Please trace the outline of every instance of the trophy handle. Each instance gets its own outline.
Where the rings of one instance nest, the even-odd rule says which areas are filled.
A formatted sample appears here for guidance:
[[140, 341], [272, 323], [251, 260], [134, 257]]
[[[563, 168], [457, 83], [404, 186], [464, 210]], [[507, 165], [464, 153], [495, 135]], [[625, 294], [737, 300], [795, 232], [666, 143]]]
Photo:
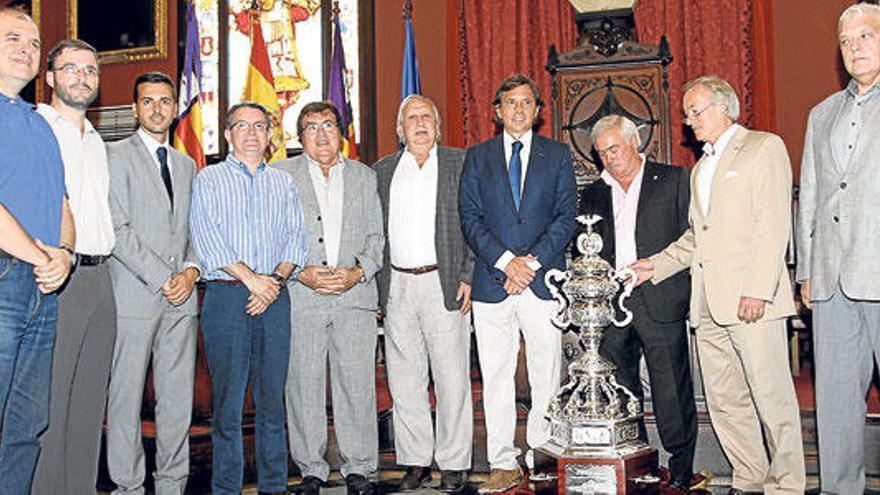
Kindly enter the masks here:
[[550, 292], [552, 297], [557, 303], [557, 309], [551, 317], [552, 323], [557, 327], [563, 329], [567, 328], [570, 324], [570, 318], [568, 312], [568, 303], [559, 290], [557, 284], [566, 282], [570, 276], [570, 274], [557, 269], [550, 269], [545, 273], [544, 282]]
[[625, 315], [622, 321], [612, 320], [613, 324], [618, 327], [622, 327], [627, 325], [633, 320], [633, 312], [624, 306], [624, 300], [630, 296], [634, 288], [637, 281], [637, 275], [634, 270], [628, 267], [624, 267], [616, 271], [614, 275], [614, 279], [628, 279], [624, 286], [624, 290], [620, 295], [618, 299], [618, 305]]

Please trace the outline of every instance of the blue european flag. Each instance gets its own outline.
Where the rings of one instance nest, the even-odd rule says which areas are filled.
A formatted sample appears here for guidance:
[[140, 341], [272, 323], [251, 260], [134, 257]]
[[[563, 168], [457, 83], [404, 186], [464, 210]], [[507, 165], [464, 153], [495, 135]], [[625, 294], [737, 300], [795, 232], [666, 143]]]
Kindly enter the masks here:
[[401, 101], [411, 94], [421, 94], [420, 79], [414, 38], [412, 28], [412, 23], [410, 18], [405, 18], [405, 42], [401, 81], [401, 90], [400, 97]]

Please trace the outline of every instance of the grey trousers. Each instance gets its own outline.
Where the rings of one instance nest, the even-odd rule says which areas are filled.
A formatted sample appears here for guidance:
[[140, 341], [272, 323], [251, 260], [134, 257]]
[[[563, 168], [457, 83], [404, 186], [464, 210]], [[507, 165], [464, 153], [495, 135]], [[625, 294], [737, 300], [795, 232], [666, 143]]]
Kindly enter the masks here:
[[[188, 431], [191, 421], [197, 336], [197, 320], [195, 315], [188, 314], [163, 302], [165, 307], [149, 318], [137, 318], [121, 314], [119, 318], [119, 332], [114, 353], [108, 400], [107, 423], [107, 453], [109, 474], [117, 487], [113, 494], [144, 494], [145, 462], [141, 431], [141, 410], [147, 369], [152, 361], [153, 382], [156, 395], [155, 417], [156, 431], [156, 471], [153, 475], [156, 495], [183, 495], [189, 472], [189, 454]], [[197, 297], [196, 291], [189, 297]]]
[[375, 354], [377, 335], [375, 312], [359, 309], [345, 308], [333, 302], [319, 308], [299, 309], [294, 303], [291, 318], [290, 358], [286, 388], [286, 403], [290, 454], [304, 475], [327, 480], [331, 469], [325, 459], [327, 445], [326, 374], [328, 361], [331, 384], [334, 430], [342, 464], [341, 471], [343, 477], [353, 473], [368, 476], [378, 468], [378, 441], [375, 384]]
[[[470, 470], [472, 457], [473, 429], [470, 372], [470, 345], [469, 316], [445, 308], [438, 272], [415, 275], [392, 271], [385, 323], [385, 346], [389, 388], [394, 404], [393, 419], [397, 464], [409, 466], [430, 466], [435, 459], [440, 470]], [[436, 402], [436, 442], [432, 422], [428, 391], [429, 381], [433, 377]]]
[[49, 427], [40, 437], [41, 448], [32, 489], [34, 495], [76, 494], [95, 494], [102, 421], [104, 417], [108, 378], [116, 333], [116, 308], [110, 275], [106, 263], [98, 266], [77, 266], [58, 298], [58, 317], [51, 378]]
[[850, 494], [863, 493], [865, 488], [865, 453], [864, 442], [867, 407], [865, 397], [869, 387], [875, 361], [880, 362], [880, 302], [851, 300], [839, 287], [830, 300], [813, 302], [813, 326], [817, 429], [821, 488], [821, 493]]

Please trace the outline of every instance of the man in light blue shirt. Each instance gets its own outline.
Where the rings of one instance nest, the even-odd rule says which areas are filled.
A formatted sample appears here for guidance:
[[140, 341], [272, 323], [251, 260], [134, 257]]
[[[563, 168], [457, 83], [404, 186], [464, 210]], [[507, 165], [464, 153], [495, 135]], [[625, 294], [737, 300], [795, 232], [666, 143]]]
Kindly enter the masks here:
[[307, 246], [298, 194], [292, 177], [282, 171], [267, 167], [264, 160], [269, 141], [270, 122], [268, 112], [258, 103], [242, 102], [231, 107], [226, 116], [225, 137], [233, 149], [225, 161], [201, 170], [194, 182], [190, 219], [192, 242], [201, 263], [201, 272], [207, 283], [202, 309], [201, 322], [207, 360], [212, 382], [213, 412], [212, 437], [213, 451], [212, 494], [239, 494], [242, 483], [241, 413], [250, 374], [251, 393], [256, 409], [256, 463], [260, 493], [286, 493], [287, 453], [284, 434], [285, 411], [283, 398], [288, 365], [290, 334], [290, 301], [286, 288], [288, 278], [298, 272], [306, 260]]

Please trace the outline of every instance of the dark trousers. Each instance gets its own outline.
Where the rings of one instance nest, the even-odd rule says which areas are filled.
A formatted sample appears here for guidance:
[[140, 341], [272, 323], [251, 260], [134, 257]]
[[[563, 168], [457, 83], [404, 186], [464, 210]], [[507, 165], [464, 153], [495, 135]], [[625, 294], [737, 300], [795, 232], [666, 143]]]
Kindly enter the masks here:
[[686, 328], [684, 319], [666, 323], [655, 322], [649, 318], [640, 296], [636, 296], [624, 303], [634, 311], [634, 321], [628, 326], [619, 328], [612, 325], [605, 330], [599, 353], [617, 366], [615, 375], [619, 383], [629, 389], [642, 400], [643, 394], [639, 374], [639, 358], [644, 352], [651, 385], [653, 407], [662, 446], [670, 454], [669, 467], [671, 480], [687, 485], [691, 478], [697, 431], [697, 418], [690, 370]]
[[111, 363], [116, 335], [116, 305], [107, 263], [97, 266], [77, 266], [58, 297], [57, 328], [52, 364], [49, 427], [40, 437], [41, 451], [32, 488], [32, 495], [70, 494], [91, 494], [95, 493], [101, 435]]
[[201, 322], [206, 357], [212, 384], [212, 494], [240, 494], [243, 474], [242, 411], [248, 383], [255, 406], [255, 459], [258, 477], [258, 489], [262, 492], [280, 492], [286, 490], [287, 474], [287, 452], [284, 426], [285, 422], [284, 390], [287, 376], [290, 345], [290, 301], [286, 287], [262, 315], [250, 316], [244, 311], [250, 294], [245, 286], [208, 281], [203, 302]]

